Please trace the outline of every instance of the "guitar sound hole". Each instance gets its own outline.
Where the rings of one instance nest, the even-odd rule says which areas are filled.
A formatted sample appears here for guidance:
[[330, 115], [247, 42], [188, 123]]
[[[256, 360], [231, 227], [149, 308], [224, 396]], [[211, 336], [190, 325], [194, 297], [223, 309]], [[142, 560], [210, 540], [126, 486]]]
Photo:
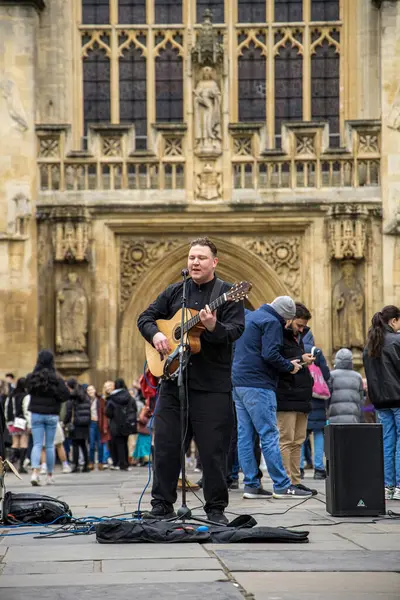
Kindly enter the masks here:
[[177, 341], [180, 340], [181, 336], [181, 328], [180, 326], [176, 328], [174, 332], [174, 337]]

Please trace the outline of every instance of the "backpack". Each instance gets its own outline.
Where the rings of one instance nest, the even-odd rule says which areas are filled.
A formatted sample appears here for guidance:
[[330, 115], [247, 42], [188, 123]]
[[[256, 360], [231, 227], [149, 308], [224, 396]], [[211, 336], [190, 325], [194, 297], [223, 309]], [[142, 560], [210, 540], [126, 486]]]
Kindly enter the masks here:
[[137, 429], [137, 410], [136, 403], [133, 398], [130, 398], [127, 405], [123, 406], [120, 405], [116, 406], [115, 415], [115, 419], [118, 431], [118, 435], [124, 436], [128, 436], [136, 433]]
[[72, 514], [68, 504], [58, 499], [52, 497], [39, 495], [40, 494], [23, 493], [15, 494], [11, 492], [7, 492], [4, 497], [3, 514], [2, 519], [5, 524], [26, 523], [51, 523], [57, 519], [57, 524], [61, 524], [70, 522]]

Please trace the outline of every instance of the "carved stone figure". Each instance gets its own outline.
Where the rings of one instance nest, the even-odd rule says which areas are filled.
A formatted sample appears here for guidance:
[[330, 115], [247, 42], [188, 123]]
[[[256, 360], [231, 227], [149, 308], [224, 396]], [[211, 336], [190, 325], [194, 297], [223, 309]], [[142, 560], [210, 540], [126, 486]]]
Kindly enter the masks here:
[[400, 85], [399, 85], [394, 98], [388, 117], [388, 127], [396, 130], [400, 130]]
[[28, 128], [27, 118], [23, 107], [18, 90], [13, 81], [8, 79], [0, 81], [0, 88], [3, 97], [6, 101], [7, 106], [10, 117], [16, 124], [18, 129], [22, 132], [26, 131]]
[[212, 11], [206, 9], [204, 13], [203, 21], [197, 36], [196, 44], [192, 51], [192, 57], [194, 62], [201, 66], [214, 66], [221, 62], [223, 58], [223, 49], [222, 44], [219, 44], [217, 32], [213, 27], [212, 20]]
[[88, 314], [88, 304], [86, 295], [75, 272], [69, 272], [65, 283], [57, 293], [56, 300], [56, 349], [59, 354], [75, 352], [85, 352], [87, 348]]
[[333, 341], [334, 351], [343, 347], [350, 348], [357, 348], [362, 349], [365, 343], [364, 324], [364, 294], [362, 287], [357, 279], [356, 266], [353, 261], [344, 261], [341, 268], [342, 276], [338, 283], [334, 286], [333, 295]]
[[213, 71], [211, 67], [204, 67], [201, 72], [201, 78], [194, 92], [195, 110], [195, 135], [197, 146], [197, 152], [205, 154], [221, 154], [221, 92], [216, 82], [213, 77]]
[[198, 176], [198, 192], [197, 196], [202, 199], [209, 200], [219, 199], [221, 197], [220, 182], [220, 175], [210, 163], [207, 163], [204, 167], [202, 171]]

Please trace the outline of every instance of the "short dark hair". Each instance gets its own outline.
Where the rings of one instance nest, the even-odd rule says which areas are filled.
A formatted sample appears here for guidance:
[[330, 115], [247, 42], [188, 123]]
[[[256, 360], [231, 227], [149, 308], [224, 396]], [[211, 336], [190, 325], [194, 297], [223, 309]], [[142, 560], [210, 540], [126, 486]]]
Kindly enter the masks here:
[[13, 373], [6, 373], [5, 377], [9, 377], [13, 379], [15, 378], [15, 377]]
[[195, 239], [190, 242], [189, 249], [190, 249], [194, 246], [198, 245], [201, 246], [205, 246], [209, 247], [214, 257], [218, 256], [217, 255], [217, 248], [213, 242], [207, 237], [201, 237]]
[[303, 319], [308, 321], [312, 318], [310, 312], [304, 304], [297, 302], [295, 303], [296, 309], [295, 319], [296, 318]]
[[127, 389], [127, 387], [125, 383], [124, 379], [120, 378], [117, 378], [114, 383], [115, 389]]

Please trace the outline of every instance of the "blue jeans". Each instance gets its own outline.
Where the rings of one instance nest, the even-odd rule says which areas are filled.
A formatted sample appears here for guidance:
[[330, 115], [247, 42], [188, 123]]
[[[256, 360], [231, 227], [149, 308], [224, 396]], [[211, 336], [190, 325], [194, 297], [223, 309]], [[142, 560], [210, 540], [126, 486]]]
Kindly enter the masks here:
[[[324, 433], [322, 429], [320, 430], [312, 430], [314, 445], [314, 469], [321, 471], [325, 470], [325, 467], [323, 459], [324, 457]], [[300, 468], [304, 470], [305, 456], [305, 451], [304, 449], [305, 443], [303, 443], [301, 451]]]
[[385, 487], [400, 487], [400, 408], [377, 410], [378, 421], [382, 424], [383, 428], [384, 465], [384, 471]]
[[43, 446], [46, 448], [46, 458], [47, 470], [49, 474], [53, 473], [55, 461], [55, 450], [54, 443], [57, 425], [59, 419], [58, 415], [48, 415], [33, 413], [31, 415], [31, 425], [33, 441], [33, 446], [31, 456], [31, 465], [33, 469], [40, 469], [40, 459]]
[[279, 443], [279, 431], [277, 425], [276, 411], [277, 405], [275, 391], [267, 389], [244, 387], [234, 387], [233, 392], [233, 398], [236, 406], [238, 425], [238, 444], [239, 462], [244, 474], [244, 486], [259, 488], [261, 483], [258, 474], [258, 466], [254, 452], [254, 442], [256, 433], [258, 433], [264, 458], [266, 463], [269, 475], [272, 479], [275, 493], [284, 491], [292, 485], [283, 465]]
[[90, 433], [90, 463], [94, 464], [95, 460], [95, 452], [97, 446], [98, 458], [98, 463], [103, 465], [103, 445], [101, 442], [100, 430], [97, 421], [91, 421], [89, 435]]

